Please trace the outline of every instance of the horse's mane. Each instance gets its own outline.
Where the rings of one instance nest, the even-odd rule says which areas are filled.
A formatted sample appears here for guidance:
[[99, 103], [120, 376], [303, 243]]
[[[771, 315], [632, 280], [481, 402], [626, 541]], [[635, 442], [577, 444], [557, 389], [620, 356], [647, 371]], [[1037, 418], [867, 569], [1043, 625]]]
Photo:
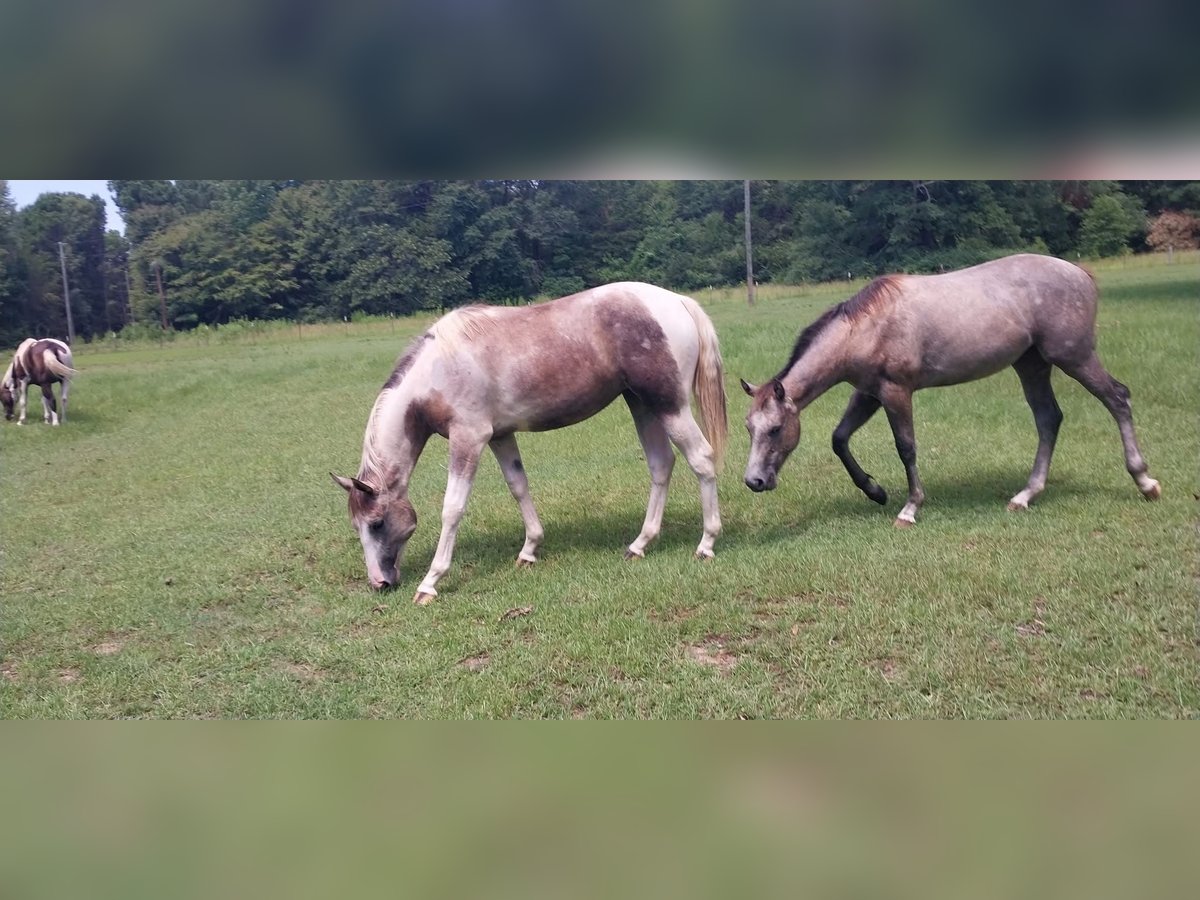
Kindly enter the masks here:
[[861, 317], [871, 315], [883, 303], [893, 299], [899, 288], [898, 277], [889, 275], [879, 277], [873, 280], [852, 297], [827, 309], [815, 320], [801, 332], [796, 341], [789, 359], [775, 379], [781, 379], [799, 360], [815, 341], [836, 318], [853, 322]]
[[362, 460], [360, 466], [359, 478], [369, 482], [377, 481], [385, 465], [379, 445], [380, 429], [379, 421], [389, 398], [399, 386], [427, 341], [433, 338], [431, 329], [416, 337], [398, 360], [393, 370], [377, 397], [370, 414], [364, 440]]
[[497, 308], [483, 305], [472, 305], [457, 309], [443, 317], [431, 327], [430, 332], [439, 341], [439, 346], [443, 352], [451, 352], [463, 341], [470, 341], [486, 333], [490, 330], [496, 318]]

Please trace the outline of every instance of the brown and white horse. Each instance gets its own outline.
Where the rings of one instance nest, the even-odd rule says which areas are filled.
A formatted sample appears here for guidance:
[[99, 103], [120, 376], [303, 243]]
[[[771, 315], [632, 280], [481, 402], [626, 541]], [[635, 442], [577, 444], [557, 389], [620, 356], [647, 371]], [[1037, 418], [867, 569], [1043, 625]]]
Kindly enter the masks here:
[[888, 495], [859, 465], [849, 450], [849, 437], [883, 406], [908, 477], [908, 497], [894, 524], [900, 528], [912, 525], [925, 496], [917, 471], [911, 397], [915, 390], [981, 379], [1011, 365], [1017, 372], [1035, 420], [1039, 443], [1028, 484], [1009, 501], [1009, 510], [1023, 509], [1043, 491], [1062, 415], [1051, 385], [1051, 368], [1056, 365], [1095, 395], [1116, 420], [1123, 443], [1127, 470], [1146, 499], [1157, 499], [1161, 492], [1137, 445], [1127, 388], [1106, 371], [1095, 352], [1096, 285], [1088, 272], [1070, 263], [1046, 256], [1019, 254], [947, 274], [924, 276], [893, 275], [874, 280], [854, 297], [826, 311], [799, 336], [786, 366], [770, 381], [758, 387], [740, 382], [753, 401], [746, 420], [752, 443], [744, 482], [754, 492], [774, 489], [780, 467], [800, 441], [799, 412], [835, 384], [848, 381], [855, 389], [842, 419], [833, 434], [833, 448], [856, 486], [877, 503], [884, 504]]
[[[28, 338], [20, 344], [0, 383], [0, 402], [4, 407], [6, 420], [12, 420], [14, 408], [18, 394], [20, 408], [18, 424], [23, 426], [26, 416], [27, 393], [30, 383], [41, 387], [45, 422], [55, 425], [65, 422], [70, 379], [75, 373], [71, 350], [64, 342], [49, 338], [40, 339]], [[61, 383], [61, 415], [58, 413], [52, 388], [54, 383]]]
[[[449, 568], [458, 529], [484, 447], [491, 447], [526, 525], [517, 565], [533, 565], [544, 532], [531, 500], [514, 433], [554, 429], [579, 423], [623, 396], [630, 409], [652, 478], [649, 501], [641, 532], [627, 549], [626, 558], [640, 557], [659, 532], [677, 445], [700, 482], [704, 534], [694, 555], [710, 559], [720, 528], [716, 478], [727, 434], [726, 407], [719, 343], [709, 318], [692, 299], [645, 283], [615, 283], [537, 305], [521, 307], [468, 307], [446, 314], [418, 338], [400, 359], [373, 406], [365, 432], [361, 464], [357, 477], [332, 476], [348, 492], [350, 520], [363, 545], [369, 583], [377, 590], [395, 585], [403, 551], [416, 526], [416, 514], [408, 498], [409, 477], [429, 437], [436, 433], [449, 440], [449, 477], [442, 510], [442, 529], [435, 556], [413, 599], [421, 605], [436, 597], [436, 585]], [[688, 394], [695, 393], [704, 432], [692, 416]]]

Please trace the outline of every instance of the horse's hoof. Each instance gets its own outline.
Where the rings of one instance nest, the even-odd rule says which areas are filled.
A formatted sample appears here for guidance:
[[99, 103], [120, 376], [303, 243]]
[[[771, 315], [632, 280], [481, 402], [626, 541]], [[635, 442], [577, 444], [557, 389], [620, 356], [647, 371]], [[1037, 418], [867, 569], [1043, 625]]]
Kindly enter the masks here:
[[523, 569], [532, 568], [536, 560], [532, 560], [521, 557], [518, 557], [514, 566], [518, 569]]
[[636, 552], [631, 549], [627, 549], [624, 554], [624, 560], [643, 559], [645, 554]]
[[1158, 481], [1152, 479], [1150, 487], [1142, 492], [1144, 497], [1147, 501], [1153, 501], [1158, 500], [1161, 496], [1161, 487]]
[[886, 505], [888, 497], [886, 491], [876, 483], [870, 482], [867, 486], [863, 488], [863, 491], [868, 498], [879, 505]]
[[893, 524], [896, 529], [906, 529], [914, 526], [915, 522], [899, 517], [895, 519]]
[[419, 591], [414, 595], [413, 603], [419, 606], [426, 606], [433, 602], [436, 595], [434, 594]]
[[710, 551], [699, 551], [698, 549], [694, 555], [695, 559], [703, 562], [715, 559], [715, 554]]
[[1014, 500], [1009, 502], [1007, 505], [1007, 511], [1023, 511], [1028, 509], [1028, 505], [1025, 503], [1020, 503]]

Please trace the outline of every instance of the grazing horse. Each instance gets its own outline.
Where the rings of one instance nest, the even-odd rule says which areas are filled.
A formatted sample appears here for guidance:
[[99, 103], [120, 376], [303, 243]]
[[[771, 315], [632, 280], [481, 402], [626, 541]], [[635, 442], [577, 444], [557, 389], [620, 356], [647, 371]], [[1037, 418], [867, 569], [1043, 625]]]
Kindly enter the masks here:
[[[442, 529], [434, 559], [413, 600], [422, 606], [436, 597], [436, 585], [447, 570], [480, 457], [486, 445], [492, 450], [525, 522], [525, 540], [516, 565], [533, 565], [543, 535], [514, 436], [517, 431], [542, 431], [571, 425], [595, 415], [621, 395], [630, 409], [652, 478], [643, 530], [627, 549], [626, 558], [642, 557], [648, 544], [658, 535], [675, 456], [671, 444], [679, 448], [700, 482], [704, 534], [694, 555], [710, 559], [720, 528], [716, 480], [727, 432], [726, 406], [719, 344], [710, 320], [694, 300], [645, 283], [615, 283], [541, 304], [518, 307], [467, 306], [438, 319], [403, 355], [375, 401], [366, 428], [360, 469], [356, 477], [332, 476], [347, 491], [350, 519], [363, 545], [369, 583], [375, 590], [394, 586], [405, 545], [416, 528], [416, 514], [408, 498], [408, 479], [429, 437], [436, 433], [449, 440], [449, 477], [442, 510]], [[690, 411], [689, 392], [696, 395], [703, 432]]]
[[849, 450], [849, 437], [883, 406], [908, 478], [908, 499], [894, 523], [898, 528], [912, 525], [925, 496], [917, 471], [911, 395], [921, 388], [956, 384], [982, 378], [1011, 365], [1019, 377], [1035, 421], [1039, 442], [1029, 482], [1007, 505], [1010, 510], [1025, 509], [1044, 488], [1062, 416], [1051, 385], [1051, 367], [1058, 366], [1098, 398], [1118, 423], [1128, 471], [1146, 499], [1156, 500], [1162, 492], [1137, 446], [1130, 406], [1130, 391], [1106, 371], [1095, 351], [1096, 287], [1090, 273], [1070, 263], [1046, 256], [1019, 254], [942, 275], [891, 275], [874, 280], [852, 298], [829, 309], [799, 335], [787, 364], [772, 380], [758, 387], [740, 382], [753, 401], [745, 422], [752, 442], [744, 483], [755, 492], [774, 489], [780, 467], [800, 441], [799, 412], [836, 383], [848, 382], [855, 388], [831, 444], [856, 486], [877, 503], [886, 504], [887, 494], [859, 465]]
[[[12, 419], [16, 397], [19, 393], [19, 426], [25, 423], [28, 386], [32, 383], [41, 387], [45, 422], [55, 425], [65, 422], [70, 379], [75, 373], [71, 351], [68, 345], [58, 340], [28, 338], [20, 344], [0, 383], [0, 400], [3, 404], [7, 421]], [[58, 413], [52, 388], [54, 383], [61, 383], [61, 417]]]

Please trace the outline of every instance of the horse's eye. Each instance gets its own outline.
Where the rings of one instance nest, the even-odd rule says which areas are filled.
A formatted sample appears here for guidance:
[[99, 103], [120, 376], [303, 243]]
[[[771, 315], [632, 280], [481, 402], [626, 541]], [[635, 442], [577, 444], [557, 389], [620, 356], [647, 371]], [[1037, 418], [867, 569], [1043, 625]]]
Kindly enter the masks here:
[[772, 427], [768, 433], [768, 436], [772, 438], [778, 437], [781, 432], [781, 426]]
[[382, 531], [384, 526], [384, 521], [382, 520], [373, 521], [368, 523], [368, 529], [373, 533], [378, 533]]

